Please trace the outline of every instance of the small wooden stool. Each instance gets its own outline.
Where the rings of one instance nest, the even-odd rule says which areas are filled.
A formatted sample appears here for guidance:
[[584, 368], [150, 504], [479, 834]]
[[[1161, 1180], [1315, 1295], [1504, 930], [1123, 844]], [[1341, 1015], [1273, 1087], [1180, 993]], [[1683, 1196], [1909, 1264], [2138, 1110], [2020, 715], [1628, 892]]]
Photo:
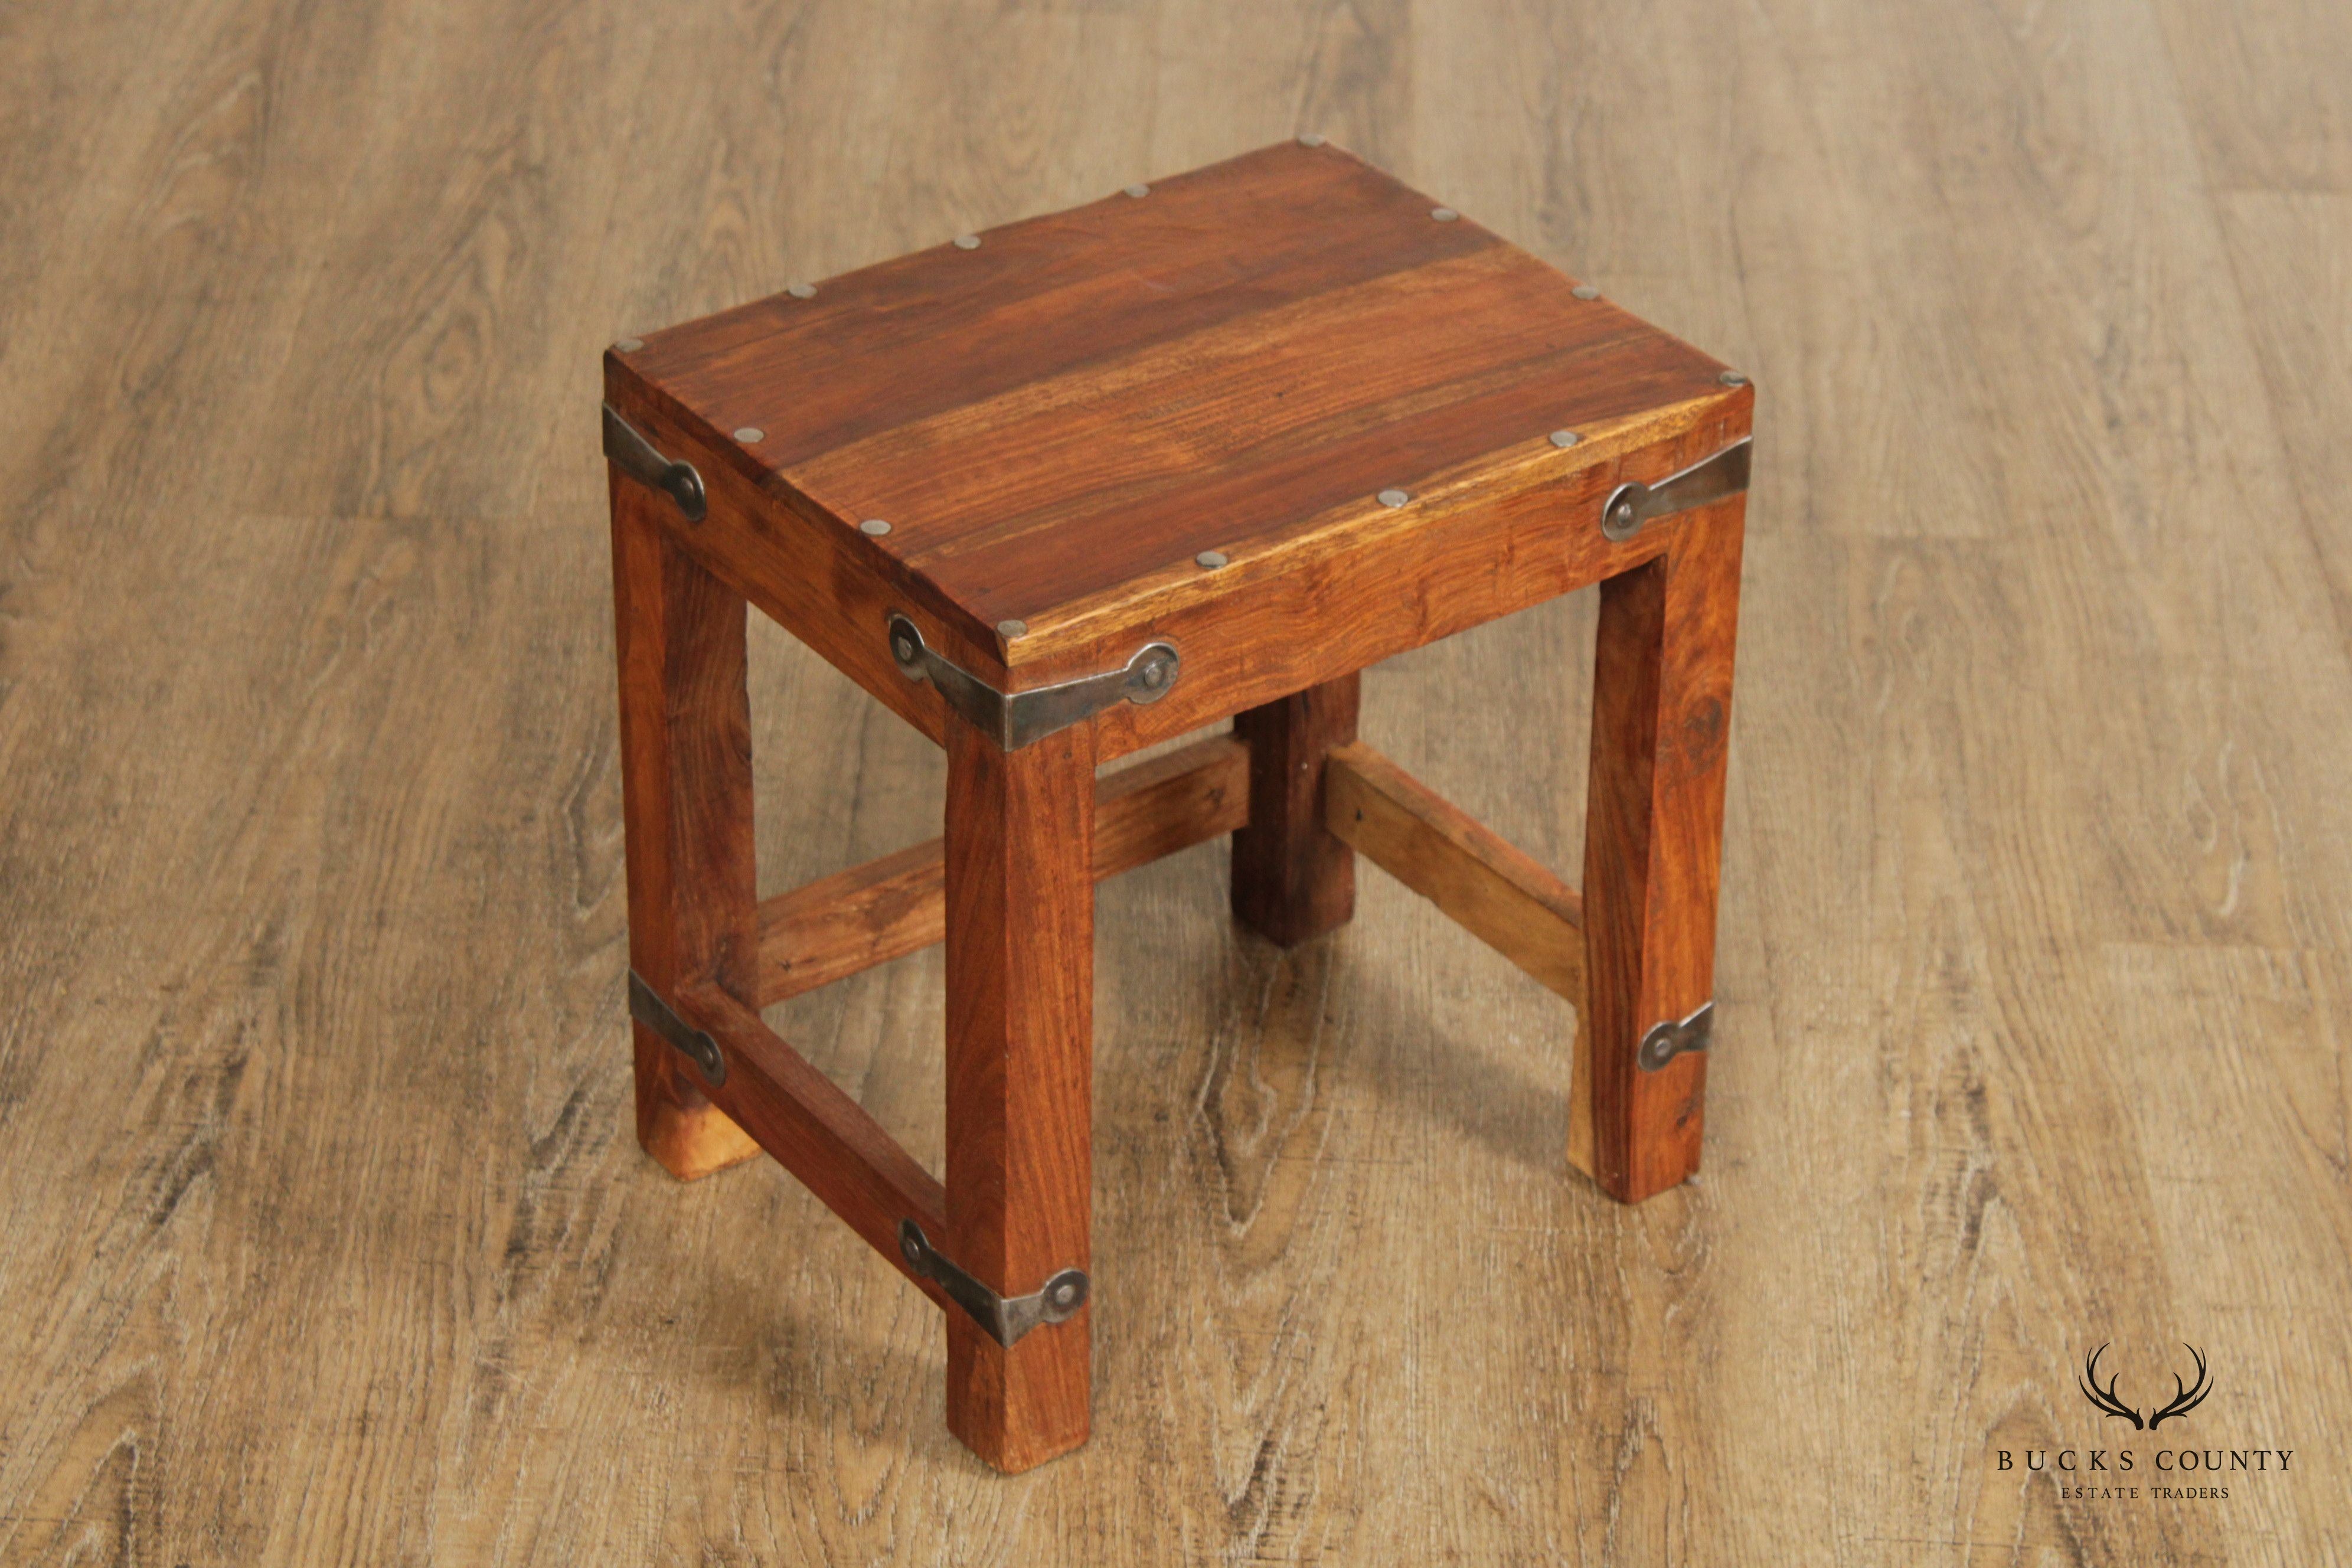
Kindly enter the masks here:
[[[1319, 138], [1307, 137], [1067, 212], [991, 231], [614, 346], [605, 363], [639, 1139], [669, 1171], [689, 1180], [765, 1149], [946, 1310], [950, 1427], [990, 1464], [1016, 1471], [1074, 1447], [1087, 1436], [1092, 925], [1095, 880], [1230, 832], [1235, 916], [1278, 944], [1300, 943], [1349, 920], [1360, 849], [1578, 1007], [1568, 1157], [1623, 1201], [1681, 1183], [1697, 1164], [1752, 391], [1739, 375]], [[1360, 669], [1376, 661], [1596, 582], [1601, 592], [1582, 896], [1356, 741]], [[748, 600], [948, 751], [945, 837], [762, 902], [756, 897], [745, 648]], [[947, 1001], [944, 1184], [761, 1022], [761, 1006], [944, 939]], [[1232, 717], [1224, 733], [1098, 779], [1097, 764]]]

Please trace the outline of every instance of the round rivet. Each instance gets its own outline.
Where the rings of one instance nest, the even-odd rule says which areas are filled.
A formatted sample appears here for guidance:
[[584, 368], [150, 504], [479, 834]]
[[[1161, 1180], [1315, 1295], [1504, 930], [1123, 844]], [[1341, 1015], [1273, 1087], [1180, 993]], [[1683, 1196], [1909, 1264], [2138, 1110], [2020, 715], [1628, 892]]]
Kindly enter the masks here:
[[793, 297], [803, 300], [814, 297], [817, 290], [814, 284], [803, 281], [789, 284], [786, 292]]
[[1719, 382], [1724, 385], [1735, 387], [1747, 384], [1748, 378], [1742, 374], [1735, 371], [1724, 371], [1718, 377]]
[[764, 431], [759, 427], [746, 426], [733, 430], [733, 438], [743, 445], [755, 444], [764, 439]]
[[1551, 433], [1549, 437], [1550, 444], [1560, 448], [1567, 448], [1577, 445], [1580, 438], [1578, 433], [1569, 430], [1558, 430]]
[[888, 521], [877, 518], [864, 520], [858, 526], [861, 532], [871, 537], [879, 537], [888, 534], [893, 527]]
[[633, 353], [641, 350], [644, 346], [643, 341], [635, 338], [624, 338], [614, 344], [614, 350], [621, 353]]
[[1431, 216], [1434, 220], [1442, 222], [1452, 222], [1457, 220], [1460, 216], [1457, 210], [1442, 205], [1432, 209]]
[[1400, 508], [1407, 504], [1411, 498], [1408, 492], [1398, 489], [1386, 489], [1378, 493], [1378, 499], [1381, 504], [1392, 508]]
[[1588, 284], [1581, 284], [1574, 287], [1571, 290], [1573, 297], [1584, 300], [1598, 300], [1601, 296], [1601, 291], [1597, 287]]
[[1138, 183], [1129, 184], [1123, 187], [1124, 194], [1130, 198], [1141, 198], [1150, 195], [1150, 185]]
[[1015, 618], [1010, 618], [998, 622], [995, 629], [1005, 638], [1016, 638], [1025, 635], [1028, 629], [1024, 621]]
[[1299, 144], [1310, 148], [1318, 148], [1326, 144], [1326, 138], [1318, 133], [1308, 132], [1300, 134], [1297, 139]]
[[978, 235], [967, 234], [955, 237], [953, 243], [959, 249], [971, 250], [978, 248], [982, 242]]
[[1196, 564], [1203, 568], [1213, 570], [1223, 568], [1228, 564], [1229, 558], [1223, 552], [1212, 550], [1202, 552], [1195, 556]]

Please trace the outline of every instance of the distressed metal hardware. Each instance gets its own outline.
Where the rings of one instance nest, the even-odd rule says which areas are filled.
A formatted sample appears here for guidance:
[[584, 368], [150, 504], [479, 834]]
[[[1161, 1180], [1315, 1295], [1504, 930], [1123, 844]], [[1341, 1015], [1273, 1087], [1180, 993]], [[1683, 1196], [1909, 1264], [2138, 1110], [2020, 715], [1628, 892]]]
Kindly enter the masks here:
[[1746, 489], [1749, 479], [1751, 440], [1745, 437], [1729, 447], [1654, 485], [1623, 483], [1612, 492], [1602, 509], [1601, 530], [1607, 538], [1620, 542], [1632, 538], [1643, 525], [1653, 519], [1725, 499]]
[[1704, 1051], [1710, 1047], [1713, 1005], [1710, 999], [1680, 1021], [1661, 1021], [1653, 1026], [1644, 1036], [1637, 1050], [1637, 1065], [1644, 1071], [1657, 1072], [1677, 1056], [1688, 1051]]
[[698, 470], [689, 463], [667, 458], [608, 404], [603, 406], [603, 447], [604, 455], [632, 479], [668, 495], [688, 522], [699, 522], [708, 514], [705, 487]]
[[1072, 1268], [1056, 1272], [1037, 1293], [1010, 1298], [1003, 1298], [935, 1249], [917, 1222], [906, 1217], [899, 1226], [900, 1251], [911, 1269], [936, 1283], [1001, 1345], [1009, 1347], [1038, 1325], [1066, 1321], [1085, 1304], [1091, 1284], [1085, 1271]]
[[704, 1079], [714, 1087], [724, 1083], [727, 1074], [725, 1059], [717, 1044], [709, 1035], [687, 1024], [655, 989], [632, 968], [628, 977], [629, 1011], [635, 1019], [645, 1025], [694, 1063]]
[[927, 646], [916, 626], [904, 615], [893, 614], [888, 622], [888, 644], [894, 662], [908, 679], [929, 679], [952, 710], [995, 740], [1004, 751], [1016, 750], [1085, 720], [1120, 700], [1148, 705], [1167, 694], [1181, 670], [1177, 650], [1164, 642], [1150, 643], [1137, 651], [1123, 668], [1046, 687], [1009, 694], [1000, 691]]

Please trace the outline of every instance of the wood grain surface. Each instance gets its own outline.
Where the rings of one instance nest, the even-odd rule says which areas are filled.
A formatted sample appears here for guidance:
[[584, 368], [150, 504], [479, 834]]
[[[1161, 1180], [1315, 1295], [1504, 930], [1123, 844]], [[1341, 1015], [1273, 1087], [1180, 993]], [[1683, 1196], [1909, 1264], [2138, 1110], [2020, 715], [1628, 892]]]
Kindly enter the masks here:
[[[763, 1005], [789, 998], [942, 941], [945, 931], [944, 841], [932, 838], [773, 897], [760, 904], [761, 948], [758, 994]], [[1098, 780], [1092, 850], [1092, 872], [1097, 881], [1238, 828], [1249, 820], [1248, 748], [1228, 734], [1207, 737], [1104, 775]]]
[[[2328, 0], [1566, 5], [1523, 0], [714, 6], [23, 3], [0, 21], [0, 1563], [38, 1564], [719, 1563], [2315, 1564], [2352, 1559], [2352, 162], [2342, 84], [2352, 17]], [[1703, 1178], [1629, 1210], [1562, 1169], [1567, 1006], [1387, 876], [1365, 870], [1348, 926], [1284, 954], [1232, 924], [1219, 847], [1171, 855], [1097, 891], [1092, 1440], [1024, 1477], [994, 1477], [942, 1426], [940, 1309], [768, 1161], [680, 1187], [635, 1141], [599, 354], [612, 341], [1231, 155], [1318, 129], [1758, 381]], [[1596, 595], [1582, 594], [1367, 670], [1362, 738], [1549, 867], [1578, 864]], [[749, 654], [761, 892], [772, 895], [940, 834], [946, 760], [929, 741], [754, 616]], [[768, 1021], [933, 1172], [942, 1169], [940, 952], [934, 949], [787, 1002]], [[2124, 1444], [2074, 1390], [2084, 1352], [2106, 1339], [2126, 1396], [2168, 1393], [2172, 1341], [2204, 1348], [2216, 1389], [2162, 1446], [2296, 1451], [2221, 1501], [2069, 1500], [1996, 1453]]]
[[1331, 142], [1288, 140], [1062, 212], [1012, 224], [616, 343], [607, 367], [615, 403], [674, 419], [711, 460], [822, 514], [844, 546], [866, 519], [888, 523], [858, 555], [974, 641], [1013, 618], [1046, 642], [1081, 604], [1131, 633], [1148, 629], [1168, 574], [1194, 574], [1200, 551], [1246, 553], [1332, 513], [1370, 524], [1381, 491], [1421, 492], [1441, 473], [1474, 483], [1526, 468], [1526, 449], [1554, 429], [1597, 430], [1698, 400], [1746, 400], [1717, 379], [1726, 366]]
[[[703, 981], [755, 1005], [761, 959], [756, 890], [754, 787], [750, 755], [746, 603], [675, 545], [655, 513], [668, 501], [615, 474], [610, 482], [618, 683], [617, 723], [623, 777], [631, 968], [657, 995], [675, 998], [686, 984]], [[750, 1157], [758, 1150], [744, 1130], [711, 1103], [694, 1071], [651, 1026], [633, 1019], [637, 1133], [641, 1145], [676, 1176], [691, 1181]]]
[[[1091, 726], [1074, 725], [1014, 752], [960, 719], [950, 726], [945, 821], [946, 998], [944, 1154], [947, 1255], [1001, 1298], [1034, 1294], [1063, 1270], [1092, 1268], [1093, 1015], [1095, 757]], [[1023, 1471], [1084, 1443], [1089, 1431], [1090, 1307], [1082, 1305], [1066, 1321], [1044, 1325], [1005, 1346], [964, 1313], [947, 1314], [947, 1426], [979, 1456], [1003, 1471]]]
[[1231, 906], [1236, 921], [1281, 946], [1291, 947], [1340, 927], [1352, 917], [1355, 902], [1354, 852], [1324, 824], [1327, 760], [1332, 749], [1356, 740], [1360, 710], [1360, 676], [1352, 672], [1234, 715], [1233, 732], [1248, 749], [1250, 759], [1248, 820], [1233, 837], [1229, 870]]
[[1552, 992], [1580, 1007], [1585, 999], [1585, 949], [1580, 897], [1552, 873], [1371, 749], [1358, 742], [1334, 752], [1321, 805], [1330, 830]]

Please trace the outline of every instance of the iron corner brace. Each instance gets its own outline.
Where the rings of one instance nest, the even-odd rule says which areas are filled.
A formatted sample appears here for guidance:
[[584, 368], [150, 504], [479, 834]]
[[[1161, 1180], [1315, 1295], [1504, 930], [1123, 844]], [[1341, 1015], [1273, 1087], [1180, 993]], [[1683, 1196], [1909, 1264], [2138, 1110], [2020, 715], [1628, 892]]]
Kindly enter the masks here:
[[1181, 671], [1177, 649], [1164, 642], [1152, 642], [1139, 649], [1122, 668], [1057, 684], [1009, 694], [999, 690], [929, 647], [909, 617], [894, 612], [887, 623], [889, 651], [900, 672], [911, 680], [929, 680], [950, 708], [1007, 751], [1017, 750], [1089, 718], [1121, 700], [1146, 705], [1168, 694]]
[[714, 1039], [707, 1033], [688, 1024], [633, 967], [628, 973], [628, 1001], [630, 1015], [693, 1062], [706, 1082], [714, 1087], [723, 1084], [727, 1076], [726, 1059]]
[[1000, 1296], [935, 1249], [916, 1220], [905, 1217], [898, 1227], [901, 1254], [913, 1272], [934, 1282], [1001, 1345], [1009, 1347], [1038, 1325], [1066, 1321], [1087, 1302], [1090, 1288], [1089, 1277], [1082, 1270], [1071, 1268], [1055, 1273], [1038, 1292], [1012, 1298]]
[[1661, 1020], [1645, 1033], [1637, 1048], [1636, 1062], [1642, 1071], [1657, 1072], [1681, 1054], [1710, 1048], [1714, 1003], [1709, 999], [1681, 1020]]
[[1752, 438], [1743, 437], [1732, 445], [1652, 486], [1632, 481], [1614, 488], [1602, 506], [1601, 531], [1606, 538], [1620, 542], [1631, 539], [1648, 521], [1719, 500], [1746, 490], [1749, 482]]
[[670, 498], [687, 521], [698, 523], [707, 516], [707, 498], [703, 480], [692, 464], [666, 457], [607, 403], [603, 405], [603, 453], [627, 477]]

